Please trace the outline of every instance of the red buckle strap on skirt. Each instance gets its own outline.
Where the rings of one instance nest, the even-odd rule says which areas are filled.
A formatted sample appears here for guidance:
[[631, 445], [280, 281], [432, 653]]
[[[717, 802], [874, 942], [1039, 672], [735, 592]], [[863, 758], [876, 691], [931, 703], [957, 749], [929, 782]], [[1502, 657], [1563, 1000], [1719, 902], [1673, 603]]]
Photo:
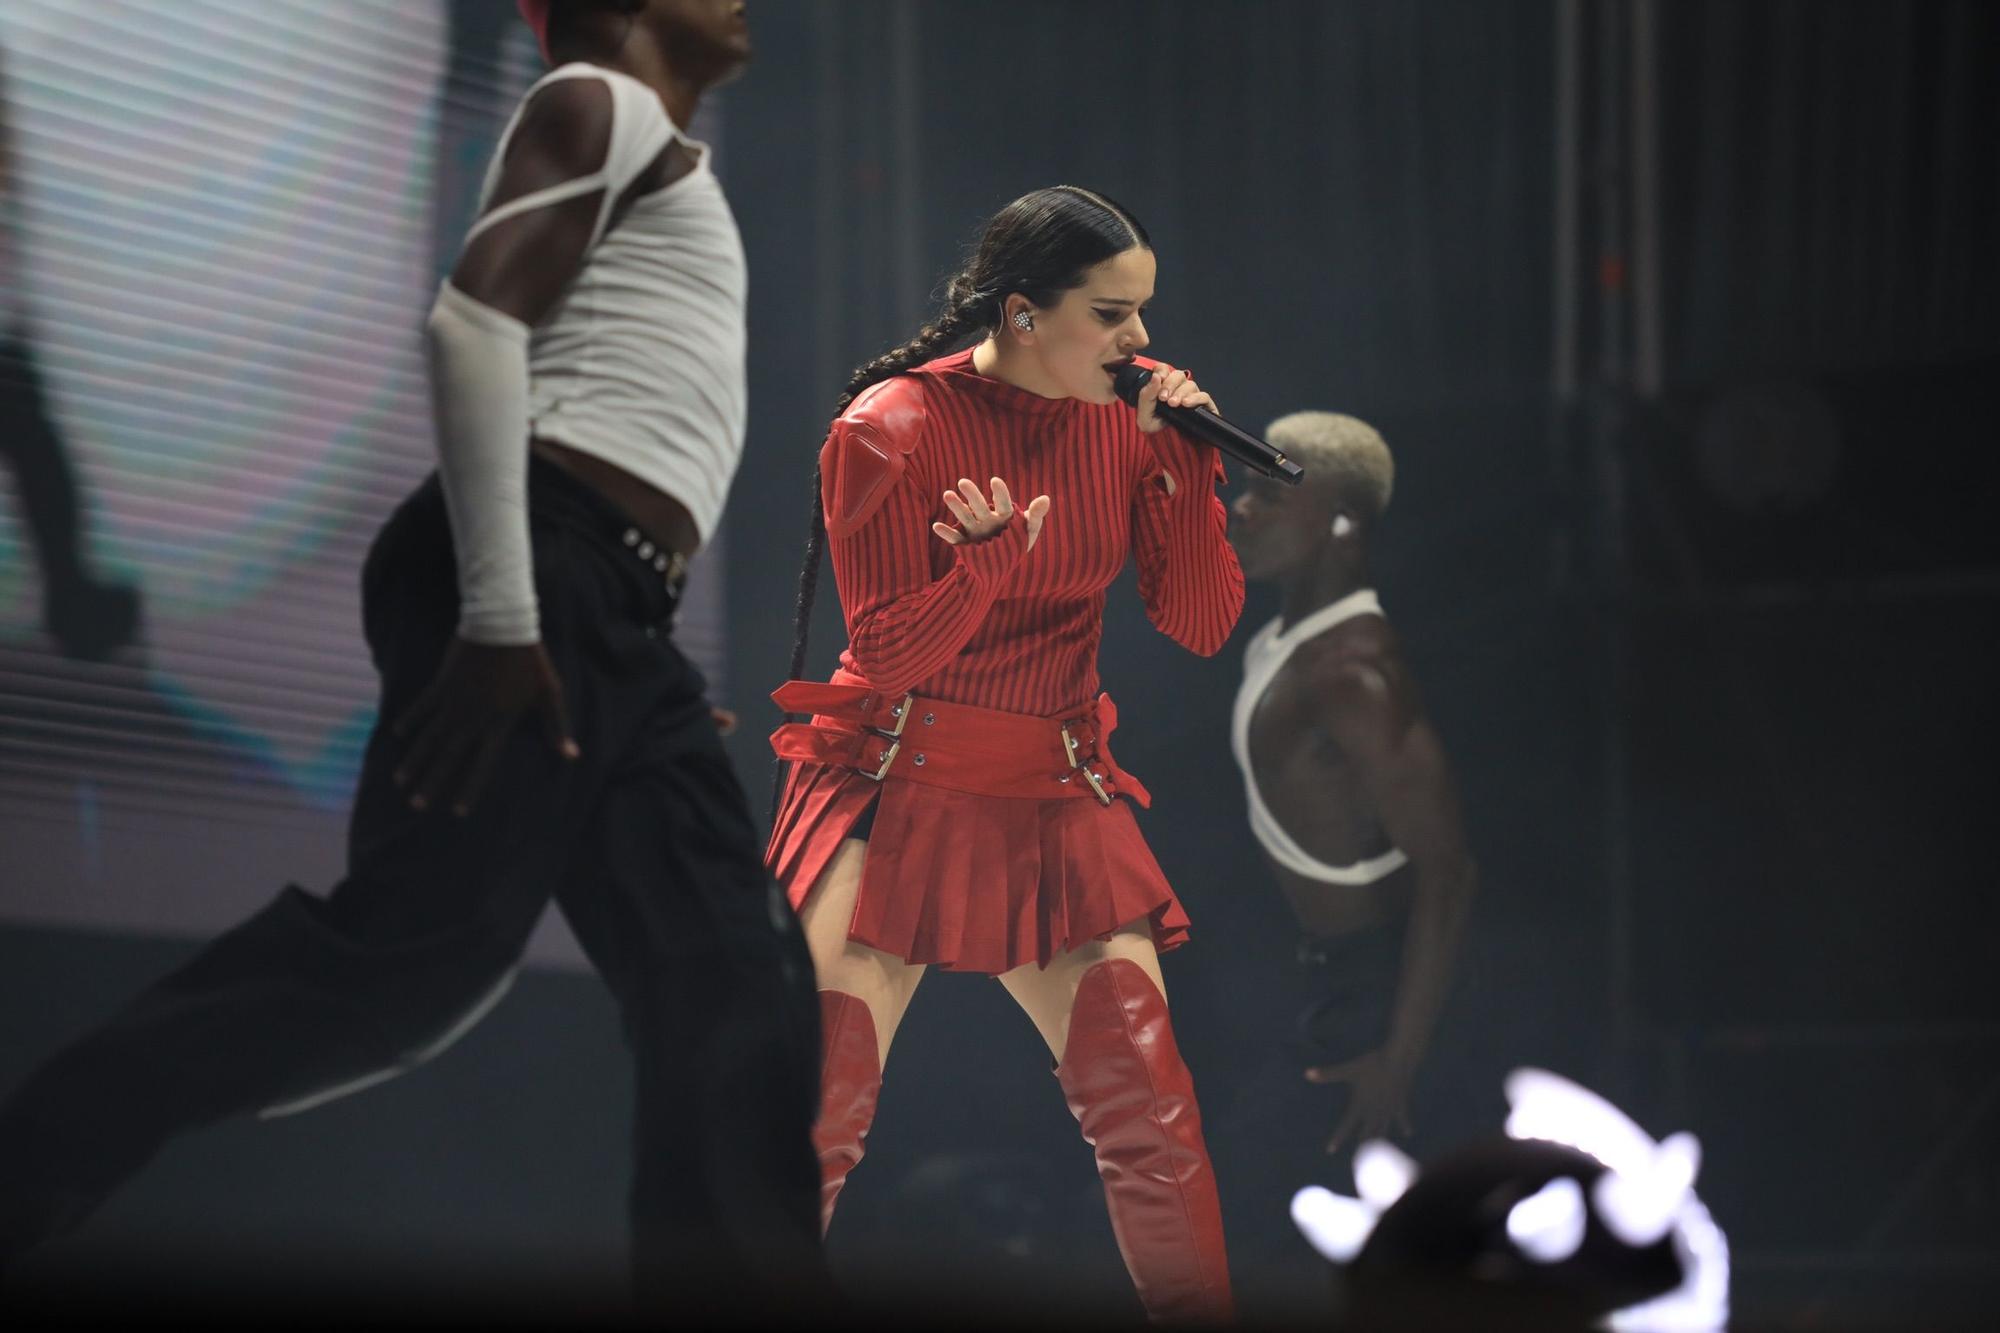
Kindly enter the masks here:
[[787, 712], [811, 712], [812, 722], [781, 725], [770, 737], [775, 754], [782, 759], [851, 767], [875, 781], [903, 780], [987, 796], [1035, 798], [1094, 797], [1107, 806], [1120, 793], [1149, 808], [1151, 794], [1111, 756], [1107, 742], [1117, 723], [1116, 705], [1105, 693], [1076, 716], [1040, 717], [931, 700], [917, 695], [886, 696], [864, 685], [789, 681], [771, 695]]

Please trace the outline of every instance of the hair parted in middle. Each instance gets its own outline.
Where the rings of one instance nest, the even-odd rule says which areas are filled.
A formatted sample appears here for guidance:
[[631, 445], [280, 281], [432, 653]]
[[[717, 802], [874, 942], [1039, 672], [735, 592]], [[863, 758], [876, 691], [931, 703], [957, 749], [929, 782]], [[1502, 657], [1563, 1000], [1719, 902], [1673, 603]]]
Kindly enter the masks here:
[[[837, 417], [867, 388], [955, 350], [1001, 326], [1006, 297], [1018, 293], [1039, 309], [1057, 304], [1064, 292], [1082, 285], [1090, 269], [1128, 250], [1153, 248], [1145, 228], [1129, 210], [1102, 194], [1071, 184], [1034, 190], [1010, 202], [988, 220], [964, 264], [945, 281], [938, 313], [908, 341], [856, 368], [834, 405]], [[813, 474], [811, 518], [795, 613], [795, 635], [788, 676], [796, 680], [804, 672], [811, 616], [826, 539], [820, 472]], [[784, 771], [780, 760], [773, 786], [772, 813], [774, 819]]]

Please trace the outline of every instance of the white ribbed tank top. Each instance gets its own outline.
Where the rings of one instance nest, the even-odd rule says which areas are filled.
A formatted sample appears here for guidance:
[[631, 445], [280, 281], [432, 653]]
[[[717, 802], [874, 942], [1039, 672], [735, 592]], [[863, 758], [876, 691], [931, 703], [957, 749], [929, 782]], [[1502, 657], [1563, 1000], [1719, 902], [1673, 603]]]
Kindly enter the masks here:
[[1273, 860], [1303, 877], [1330, 884], [1360, 886], [1375, 883], [1404, 866], [1408, 859], [1398, 848], [1348, 867], [1331, 866], [1311, 856], [1275, 819], [1261, 795], [1251, 762], [1249, 747], [1250, 721], [1271, 682], [1301, 644], [1356, 616], [1384, 614], [1373, 589], [1362, 589], [1312, 613], [1280, 633], [1281, 619], [1274, 619], [1261, 628], [1245, 649], [1244, 676], [1233, 710], [1232, 749], [1243, 775], [1252, 832]]
[[[522, 105], [550, 81], [595, 77], [610, 86], [614, 107], [610, 148], [603, 171], [484, 213], [521, 110], [507, 124], [482, 189], [478, 230], [518, 210], [603, 186], [604, 201], [584, 266], [551, 315], [532, 331], [529, 352], [532, 433], [605, 460], [680, 500], [689, 510], [705, 542], [715, 530], [743, 449], [747, 415], [746, 350], [747, 268], [739, 231], [712, 168], [708, 146], [686, 137], [649, 86], [618, 72], [578, 61], [552, 70], [528, 90]], [[669, 142], [677, 137], [699, 155], [695, 168], [663, 188], [639, 197], [607, 232], [612, 204]]]

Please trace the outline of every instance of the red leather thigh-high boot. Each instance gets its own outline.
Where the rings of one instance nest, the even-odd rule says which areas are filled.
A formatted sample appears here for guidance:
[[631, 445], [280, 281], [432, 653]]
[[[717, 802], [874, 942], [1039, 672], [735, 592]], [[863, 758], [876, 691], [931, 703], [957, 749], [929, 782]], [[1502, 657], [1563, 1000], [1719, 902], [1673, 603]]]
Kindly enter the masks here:
[[866, 1003], [853, 995], [831, 990], [820, 990], [822, 1030], [822, 1056], [820, 1112], [812, 1135], [821, 1166], [821, 1204], [822, 1234], [830, 1224], [836, 1199], [850, 1171], [864, 1154], [863, 1144], [875, 1113], [881, 1082], [881, 1069], [874, 1018]]
[[1095, 1152], [1114, 1232], [1143, 1306], [1154, 1322], [1227, 1323], [1233, 1312], [1217, 1188], [1202, 1134], [1191, 1076], [1177, 1050], [1164, 997], [1144, 969], [1129, 960], [1113, 959], [1091, 966], [1080, 982], [1070, 1020], [1066, 1048], [1057, 1075], [1071, 1111]]

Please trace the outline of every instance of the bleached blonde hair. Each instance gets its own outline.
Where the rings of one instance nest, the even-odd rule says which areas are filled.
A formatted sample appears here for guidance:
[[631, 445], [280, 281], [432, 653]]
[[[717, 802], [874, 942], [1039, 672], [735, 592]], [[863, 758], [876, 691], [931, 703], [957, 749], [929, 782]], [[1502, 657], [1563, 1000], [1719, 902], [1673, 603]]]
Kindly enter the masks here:
[[1327, 411], [1300, 411], [1278, 418], [1267, 427], [1266, 438], [1304, 467], [1310, 480], [1331, 479], [1346, 500], [1360, 508], [1365, 520], [1378, 519], [1388, 506], [1393, 489], [1394, 463], [1386, 443], [1373, 427], [1352, 416]]

